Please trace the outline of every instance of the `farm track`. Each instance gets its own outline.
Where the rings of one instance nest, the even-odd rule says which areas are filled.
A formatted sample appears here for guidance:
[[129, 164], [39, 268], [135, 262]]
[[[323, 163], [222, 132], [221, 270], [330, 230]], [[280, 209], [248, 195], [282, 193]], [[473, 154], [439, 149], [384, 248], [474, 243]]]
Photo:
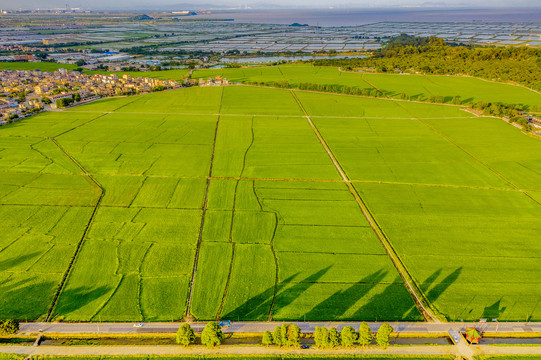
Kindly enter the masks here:
[[[191, 278], [187, 303], [185, 316], [188, 318], [191, 316], [191, 307], [193, 295], [193, 290], [198, 263], [200, 250], [202, 241], [203, 229], [205, 220], [205, 216], [207, 211], [208, 205], [208, 196], [209, 192], [215, 154], [216, 143], [220, 120], [220, 115], [218, 115], [215, 130], [213, 143], [212, 152], [207, 180], [204, 203], [202, 209], [202, 214], [200, 227], [194, 260], [194, 264]], [[222, 87], [222, 91], [220, 103], [220, 112], [223, 102], [223, 96], [224, 92]]]
[[355, 199], [363, 214], [381, 242], [403, 280], [415, 303], [418, 309], [426, 321], [435, 322], [441, 322], [433, 313], [426, 298], [424, 296], [422, 292], [416, 284], [390, 242], [351, 182], [345, 173], [341, 166], [317, 128], [313, 122], [293, 90], [289, 90], [303, 112], [312, 129], [340, 174], [344, 182]]

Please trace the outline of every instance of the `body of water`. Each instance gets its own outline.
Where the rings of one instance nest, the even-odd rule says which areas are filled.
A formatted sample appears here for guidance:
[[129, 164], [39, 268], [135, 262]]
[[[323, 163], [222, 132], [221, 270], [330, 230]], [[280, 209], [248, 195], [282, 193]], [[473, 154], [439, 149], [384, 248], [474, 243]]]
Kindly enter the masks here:
[[233, 19], [238, 22], [277, 24], [290, 24], [296, 22], [316, 26], [353, 26], [386, 21], [409, 22], [540, 22], [541, 16], [541, 9], [518, 9], [449, 9], [445, 10], [439, 9], [434, 10], [420, 9], [401, 9], [397, 10], [385, 9], [361, 10], [357, 9], [293, 10], [240, 10], [214, 11], [208, 15], [200, 15], [189, 18], [193, 19], [197, 18], [206, 19], [214, 18], [219, 19]]

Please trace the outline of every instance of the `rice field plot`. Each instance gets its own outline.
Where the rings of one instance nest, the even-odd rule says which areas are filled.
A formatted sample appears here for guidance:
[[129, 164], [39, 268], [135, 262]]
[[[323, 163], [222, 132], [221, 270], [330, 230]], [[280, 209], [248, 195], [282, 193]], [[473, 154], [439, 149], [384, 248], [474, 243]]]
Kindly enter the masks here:
[[300, 116], [304, 115], [301, 110], [291, 95], [289, 90], [242, 86], [230, 86], [224, 88], [223, 101], [221, 112], [223, 114], [271, 115], [274, 116], [279, 115]]
[[495, 82], [472, 77], [460, 76], [392, 74], [378, 74], [355, 72], [344, 72], [335, 67], [318, 67], [310, 65], [285, 65], [281, 66], [268, 66], [228, 69], [217, 69], [201, 70], [194, 72], [193, 78], [206, 78], [220, 75], [234, 82], [276, 82], [287, 81], [295, 87], [302, 83], [343, 86], [361, 89], [377, 89], [383, 92], [386, 96], [399, 99], [402, 94], [406, 94], [413, 100], [425, 101], [431, 96], [443, 96], [446, 101], [451, 101], [453, 97], [458, 96], [463, 104], [482, 101], [521, 104], [528, 106], [538, 105], [541, 101], [541, 95], [522, 86]]
[[91, 173], [106, 175], [133, 175], [191, 177], [203, 176], [208, 173], [217, 118], [216, 116], [196, 116], [157, 114], [135, 114], [113, 113], [104, 116], [84, 126], [58, 137], [59, 143]]
[[498, 119], [481, 117], [469, 120], [461, 119], [430, 119], [426, 121], [444, 136], [461, 148], [471, 156], [491, 168], [520, 189], [529, 190], [541, 190], [541, 142], [537, 139], [526, 136], [517, 128]]
[[[411, 183], [504, 188], [511, 189], [510, 185], [463, 151], [434, 131], [424, 123], [414, 119], [373, 119], [369, 118], [359, 119], [314, 118], [313, 121], [350, 178], [361, 181]], [[477, 119], [467, 119], [461, 123], [473, 123]]]
[[2, 131], [0, 131], [0, 138], [9, 137], [40, 138], [48, 138], [57, 136], [84, 123], [93, 120], [101, 114], [85, 113], [76, 113], [78, 114], [63, 112], [44, 112], [25, 119], [23, 122], [19, 121], [2, 127]]
[[185, 312], [187, 290], [192, 270], [201, 214], [200, 210], [100, 207], [67, 283], [59, 299], [54, 315], [56, 319], [93, 321], [99, 320], [119, 321], [181, 319]]
[[325, 94], [302, 91], [295, 91], [299, 99], [310, 116], [336, 117], [397, 118], [409, 119], [437, 117], [449, 117], [472, 118], [475, 116], [455, 106], [427, 104], [390, 100], [343, 95]]
[[[540, 296], [537, 269], [539, 250], [534, 242], [541, 230], [535, 220], [541, 212], [540, 205], [510, 184], [515, 180], [522, 189], [538, 189], [538, 175], [535, 170], [538, 162], [539, 142], [523, 135], [520, 131], [500, 120], [492, 118], [435, 118], [425, 120], [316, 118], [314, 122], [402, 259], [411, 274], [434, 306], [449, 319], [476, 320], [480, 318], [497, 318], [503, 320], [539, 319], [538, 300]], [[504, 174], [502, 179], [495, 171]]]
[[[8, 289], [6, 300], [0, 300], [0, 316], [19, 317], [25, 315], [37, 320], [47, 312], [54, 294], [102, 192], [73, 161], [78, 163], [103, 187], [104, 194], [52, 315], [56, 321], [179, 321], [185, 314], [200, 231], [202, 236], [190, 312], [198, 319], [265, 320], [418, 320], [422, 319], [394, 266], [290, 91], [246, 87], [194, 88], [105, 101], [102, 113], [97, 102], [57, 114], [45, 114], [0, 130], [0, 215], [7, 220], [0, 227], [0, 284]], [[410, 272], [433, 305], [450, 319], [488, 317], [508, 320], [539, 319], [539, 264], [538, 223], [541, 194], [538, 177], [539, 143], [498, 119], [478, 118], [455, 107], [295, 91], [299, 99]], [[202, 213], [211, 162], [213, 158], [206, 214], [202, 228]], [[41, 300], [26, 294], [38, 291], [44, 294]]]
[[352, 86], [350, 87], [373, 89], [370, 85], [363, 80], [361, 73], [353, 73], [341, 72], [335, 67], [319, 67], [308, 65], [284, 65], [280, 66], [263, 66], [238, 68], [207, 69], [194, 71], [192, 78], [199, 79], [213, 78], [217, 76], [221, 76], [233, 82], [264, 82], [262, 83], [287, 81], [293, 86], [297, 86], [301, 83], [311, 83], [327, 85]]
[[168, 91], [148, 94], [133, 98], [136, 100], [116, 111], [126, 113], [146, 113], [187, 114], [216, 114], [219, 112], [223, 88], [219, 87], [204, 88], [198, 87], [193, 87], [176, 91]]
[[213, 176], [220, 177], [266, 178], [283, 179], [339, 179], [338, 173], [322, 147], [306, 119], [302, 117], [276, 117], [264, 116], [246, 117], [223, 115], [220, 120], [220, 125], [218, 130], [213, 170]]
[[231, 68], [195, 70], [192, 75], [192, 79], [203, 79], [214, 78], [217, 76], [221, 76], [232, 82], [239, 82], [254, 81], [258, 82], [277, 81], [284, 80], [279, 67], [263, 66], [259, 66], [257, 67]]
[[353, 88], [374, 90], [374, 88], [363, 79], [363, 73], [343, 72], [335, 67], [323, 67], [300, 65], [295, 66], [280, 66], [279, 68], [285, 79], [292, 85], [297, 86], [301, 83], [308, 83], [326, 85], [348, 86]]
[[92, 119], [95, 115], [67, 116], [63, 114], [41, 114], [0, 129], [0, 217], [2, 221], [0, 228], [0, 285], [2, 292], [0, 303], [0, 317], [34, 320], [44, 318], [87, 226], [93, 210], [100, 196], [100, 190], [82, 174], [80, 169], [49, 138]]
[[[196, 277], [192, 313], [199, 319], [223, 318], [228, 319], [266, 320], [270, 318], [278, 320], [325, 319], [339, 320], [368, 318], [405, 319], [415, 320], [421, 318], [399, 276], [346, 186], [341, 182], [212, 180], [209, 195], [208, 209], [203, 235], [203, 247]], [[393, 305], [382, 300], [389, 291], [393, 293], [392, 301], [400, 301], [404, 308], [392, 310]], [[212, 252], [224, 253], [214, 263], [208, 260]], [[222, 301], [221, 308], [206, 302], [208, 298]], [[224, 287], [223, 271], [230, 271], [229, 279]], [[328, 313], [329, 306], [335, 310]]]
[[444, 188], [414, 185], [378, 184], [356, 183], [356, 187], [389, 238], [408, 269], [432, 304], [449, 319], [476, 320], [480, 318], [493, 318], [509, 321], [539, 320], [541, 315], [538, 303], [541, 293], [539, 266], [541, 249], [537, 240], [541, 229], [537, 220], [541, 214], [541, 206], [519, 191], [506, 191], [465, 188]]
[[38, 205], [32, 206], [10, 205], [4, 204], [0, 206], [0, 216], [2, 220], [0, 227], [0, 286], [2, 290], [2, 296], [0, 300], [0, 317], [4, 318], [33, 319], [42, 319], [47, 312], [63, 275], [75, 251], [77, 243], [81, 238], [90, 217], [93, 208], [76, 206], [52, 206], [45, 203], [46, 207]]
[[21, 173], [64, 174], [79, 174], [80, 170], [51, 140], [40, 138], [12, 136], [0, 137], [0, 172]]
[[[205, 188], [217, 120], [217, 116], [166, 114], [171, 111], [164, 108], [164, 113], [135, 114], [118, 111], [104, 116], [86, 125], [59, 137], [58, 141], [98, 180], [106, 191], [82, 248], [59, 299], [53, 315], [55, 319], [86, 321], [129, 321], [136, 320], [155, 321], [178, 320], [184, 316], [200, 225]], [[142, 106], [137, 101], [158, 101], [136, 96], [133, 103], [122, 108]], [[164, 100], [175, 102], [167, 93]]]
[[427, 100], [429, 96], [444, 96], [448, 102], [455, 96], [459, 96], [462, 103], [466, 104], [470, 102], [497, 102], [515, 104], [520, 104], [528, 106], [538, 105], [541, 101], [541, 94], [520, 86], [495, 82], [472, 77], [458, 76], [423, 75], [399, 75], [377, 74], [364, 74], [362, 78], [375, 87], [391, 97], [400, 97], [400, 93], [405, 93], [414, 99], [421, 100]]

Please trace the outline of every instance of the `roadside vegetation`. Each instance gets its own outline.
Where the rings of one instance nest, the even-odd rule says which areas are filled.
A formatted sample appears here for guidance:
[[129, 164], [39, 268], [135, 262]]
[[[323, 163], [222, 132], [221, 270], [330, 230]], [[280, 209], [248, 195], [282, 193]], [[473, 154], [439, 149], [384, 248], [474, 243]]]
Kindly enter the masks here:
[[19, 322], [15, 320], [4, 320], [0, 321], [0, 336], [12, 335], [16, 334], [19, 330]]

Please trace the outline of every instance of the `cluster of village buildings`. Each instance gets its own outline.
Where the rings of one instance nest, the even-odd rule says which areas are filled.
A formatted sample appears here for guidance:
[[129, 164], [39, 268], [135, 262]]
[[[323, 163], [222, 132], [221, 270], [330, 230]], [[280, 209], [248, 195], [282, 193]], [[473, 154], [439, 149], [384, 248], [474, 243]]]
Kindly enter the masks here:
[[78, 101], [83, 101], [103, 97], [135, 94], [182, 87], [186, 83], [173, 80], [164, 80], [141, 77], [132, 77], [127, 74], [120, 77], [115, 74], [107, 75], [96, 74], [89, 75], [74, 71], [60, 69], [54, 72], [45, 72], [37, 70], [0, 70], [0, 121], [4, 123], [15, 118], [19, 118], [40, 110], [50, 108], [56, 108], [59, 100], [68, 98]]

